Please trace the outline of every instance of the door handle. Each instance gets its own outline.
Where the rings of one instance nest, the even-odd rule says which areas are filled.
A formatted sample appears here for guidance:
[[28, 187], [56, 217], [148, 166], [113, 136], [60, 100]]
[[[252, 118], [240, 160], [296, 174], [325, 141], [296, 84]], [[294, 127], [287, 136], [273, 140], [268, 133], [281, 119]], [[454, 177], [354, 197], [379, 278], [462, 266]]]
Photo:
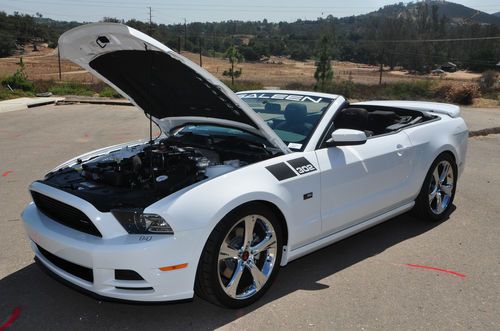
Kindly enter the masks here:
[[403, 145], [399, 144], [398, 143], [396, 147], [397, 151], [397, 155], [399, 156], [403, 156], [404, 152], [405, 148], [406, 149]]

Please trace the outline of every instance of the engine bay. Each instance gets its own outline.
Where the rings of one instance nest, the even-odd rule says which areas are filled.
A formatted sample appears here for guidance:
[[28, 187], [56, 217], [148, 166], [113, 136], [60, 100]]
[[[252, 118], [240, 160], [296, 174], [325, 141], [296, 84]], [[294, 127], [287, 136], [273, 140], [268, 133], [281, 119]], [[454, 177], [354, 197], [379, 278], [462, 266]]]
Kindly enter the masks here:
[[101, 212], [106, 212], [118, 208], [144, 208], [158, 200], [197, 182], [235, 170], [243, 166], [275, 156], [276, 151], [260, 144], [235, 137], [194, 134], [190, 133], [178, 134], [137, 145], [129, 146], [84, 160], [78, 159], [75, 165], [61, 168], [48, 174], [40, 182], [75, 195], [89, 202]]

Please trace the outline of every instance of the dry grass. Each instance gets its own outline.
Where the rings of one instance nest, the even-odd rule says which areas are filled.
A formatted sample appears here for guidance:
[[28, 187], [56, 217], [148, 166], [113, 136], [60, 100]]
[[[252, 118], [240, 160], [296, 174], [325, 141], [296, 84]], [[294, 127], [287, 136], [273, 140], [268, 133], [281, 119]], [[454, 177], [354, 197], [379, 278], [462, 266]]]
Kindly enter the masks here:
[[[292, 83], [299, 83], [309, 85], [315, 84], [313, 76], [315, 69], [314, 61], [310, 60], [304, 62], [296, 61], [283, 57], [271, 57], [269, 63], [261, 63], [247, 62], [237, 65], [243, 69], [242, 80], [260, 82], [265, 86], [283, 87]], [[58, 64], [57, 51], [42, 45], [39, 52], [32, 52], [28, 48], [23, 56], [23, 60], [26, 66], [26, 72], [30, 80], [58, 80]], [[375, 66], [346, 62], [333, 61], [335, 79], [351, 80], [356, 83], [376, 85], [379, 81], [379, 68]], [[66, 60], [61, 60], [62, 79], [66, 81], [75, 81], [87, 83], [96, 83], [97, 79], [78, 66]], [[383, 79], [384, 83], [400, 82], [425, 79], [444, 80], [441, 78], [428, 75], [424, 76], [417, 76], [398, 71], [389, 72], [388, 68], [384, 68]], [[203, 56], [203, 67], [220, 79], [228, 79], [221, 74], [229, 67], [227, 60]], [[16, 64], [19, 60], [19, 56], [0, 59], [0, 77], [13, 74], [17, 68]], [[475, 74], [464, 75], [455, 72], [452, 76], [444, 78], [447, 83], [454, 82], [463, 83], [477, 78]], [[199, 55], [187, 52], [181, 54], [199, 64]]]

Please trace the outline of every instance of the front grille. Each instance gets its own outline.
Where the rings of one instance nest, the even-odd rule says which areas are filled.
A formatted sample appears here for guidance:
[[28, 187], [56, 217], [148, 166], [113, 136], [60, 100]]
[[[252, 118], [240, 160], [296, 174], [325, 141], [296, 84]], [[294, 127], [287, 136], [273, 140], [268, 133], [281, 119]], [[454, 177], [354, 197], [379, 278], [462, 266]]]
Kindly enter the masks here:
[[95, 236], [102, 237], [101, 234], [92, 222], [83, 212], [69, 205], [34, 191], [31, 191], [34, 203], [40, 211], [53, 220], [61, 224], [79, 231], [87, 233]]
[[47, 251], [38, 245], [37, 244], [38, 251], [48, 260], [53, 264], [59, 268], [79, 278], [87, 281], [93, 283], [93, 273], [92, 269], [81, 266], [65, 260], [56, 256], [53, 254]]

